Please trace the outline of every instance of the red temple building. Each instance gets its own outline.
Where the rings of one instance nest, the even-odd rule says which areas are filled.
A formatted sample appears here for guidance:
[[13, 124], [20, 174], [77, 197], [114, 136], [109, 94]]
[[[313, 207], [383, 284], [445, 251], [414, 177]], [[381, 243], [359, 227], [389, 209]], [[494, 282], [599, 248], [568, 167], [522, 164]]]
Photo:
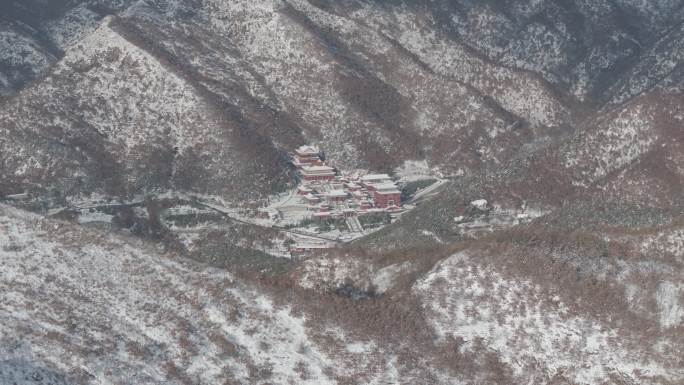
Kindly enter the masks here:
[[322, 165], [320, 166], [302, 166], [300, 172], [302, 179], [309, 182], [314, 181], [330, 181], [335, 179], [336, 173], [332, 167]]
[[401, 193], [397, 187], [393, 182], [386, 182], [379, 184], [374, 184], [372, 191], [374, 202], [376, 207], [381, 208], [387, 208], [395, 206], [398, 207], [401, 205]]
[[326, 193], [325, 192], [325, 196], [328, 202], [342, 202], [346, 201], [349, 196], [349, 195], [345, 190], [339, 189], [341, 190], [333, 190]]
[[361, 177], [360, 181], [362, 185], [370, 190], [372, 190], [375, 184], [379, 184], [388, 182], [392, 182], [390, 176], [386, 174], [368, 174]]
[[317, 147], [305, 145], [296, 149], [294, 154], [292, 163], [298, 168], [300, 169], [305, 166], [320, 166], [324, 164], [321, 158], [321, 152]]

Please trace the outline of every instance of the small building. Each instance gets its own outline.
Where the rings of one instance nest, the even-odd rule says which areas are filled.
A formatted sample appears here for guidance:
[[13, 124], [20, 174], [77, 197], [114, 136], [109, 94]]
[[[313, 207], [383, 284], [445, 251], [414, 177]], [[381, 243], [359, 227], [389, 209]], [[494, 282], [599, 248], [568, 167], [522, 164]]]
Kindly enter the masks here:
[[362, 176], [360, 179], [361, 184], [367, 188], [372, 185], [386, 182], [390, 182], [391, 180], [390, 176], [387, 174], [369, 174]]
[[481, 211], [487, 211], [488, 209], [488, 201], [484, 199], [480, 199], [470, 202], [470, 204], [471, 206]]
[[328, 202], [343, 202], [348, 198], [348, 194], [345, 190], [341, 189], [337, 190], [332, 190], [324, 194], [325, 197]]
[[304, 181], [330, 181], [335, 179], [336, 172], [332, 167], [326, 166], [320, 165], [322, 166], [303, 166], [300, 171], [300, 173]]
[[299, 169], [306, 166], [319, 166], [324, 164], [321, 158], [321, 152], [317, 147], [306, 145], [296, 148], [292, 163]]
[[295, 255], [299, 255], [311, 252], [330, 249], [335, 247], [335, 244], [331, 242], [317, 242], [311, 241], [313, 242], [298, 242], [291, 246], [290, 249], [291, 254]]
[[374, 201], [376, 207], [383, 208], [387, 208], [401, 205], [401, 193], [396, 185], [392, 182], [384, 182], [386, 183], [374, 184], [373, 187], [374, 187], [372, 192]]

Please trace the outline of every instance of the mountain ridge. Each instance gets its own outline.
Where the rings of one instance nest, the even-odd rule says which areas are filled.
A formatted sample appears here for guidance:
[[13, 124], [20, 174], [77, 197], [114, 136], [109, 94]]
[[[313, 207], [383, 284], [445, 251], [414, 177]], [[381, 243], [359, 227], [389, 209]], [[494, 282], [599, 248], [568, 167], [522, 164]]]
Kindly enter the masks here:
[[[349, 383], [504, 384], [629, 384], [676, 385], [684, 381], [684, 333], [684, 221], [684, 1], [486, 0], [341, 0], [142, 0], [4, 1], [0, 2], [0, 78], [0, 274], [0, 382], [75, 384], [135, 382], [143, 384]], [[386, 173], [405, 201], [403, 210], [368, 219], [351, 239], [342, 237], [344, 221], [293, 220], [310, 208], [283, 209], [298, 198], [299, 175], [288, 157], [301, 145], [317, 146], [325, 163], [346, 174]], [[314, 240], [338, 241], [336, 247], [300, 254]]]

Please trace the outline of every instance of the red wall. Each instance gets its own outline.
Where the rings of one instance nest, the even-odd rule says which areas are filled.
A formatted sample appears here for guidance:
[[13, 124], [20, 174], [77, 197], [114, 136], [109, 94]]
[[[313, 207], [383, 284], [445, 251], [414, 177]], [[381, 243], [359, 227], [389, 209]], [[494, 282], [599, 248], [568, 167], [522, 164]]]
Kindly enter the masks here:
[[332, 180], [336, 177], [332, 176], [304, 176], [304, 180], [310, 181], [319, 180]]
[[376, 193], [374, 195], [374, 200], [377, 207], [385, 208], [389, 206], [389, 201], [393, 200], [396, 206], [400, 206], [401, 204], [401, 195], [399, 194], [391, 194], [383, 195]]

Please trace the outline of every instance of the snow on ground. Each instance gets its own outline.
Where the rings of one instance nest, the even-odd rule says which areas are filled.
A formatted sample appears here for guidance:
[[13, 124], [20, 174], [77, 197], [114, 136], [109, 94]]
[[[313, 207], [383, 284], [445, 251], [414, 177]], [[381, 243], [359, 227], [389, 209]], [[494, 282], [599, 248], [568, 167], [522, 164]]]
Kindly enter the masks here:
[[679, 256], [680, 260], [684, 261], [684, 228], [673, 228], [675, 229], [661, 231], [641, 237], [640, 248], [642, 252], [649, 253], [647, 252], [666, 253], [675, 256]]
[[[455, 227], [460, 234], [472, 237], [477, 237], [498, 230], [508, 228], [522, 224], [528, 223], [533, 220], [551, 212], [547, 210], [524, 207], [519, 209], [511, 209], [495, 206], [490, 210], [483, 207], [478, 215], [466, 217], [467, 216], [460, 216], [454, 217]], [[487, 201], [483, 200], [471, 201], [471, 206], [475, 203], [480, 204], [484, 202], [486, 206]]]
[[[173, 146], [178, 148], [180, 152], [205, 140], [210, 133], [207, 129], [209, 112], [193, 88], [182, 79], [168, 71], [152, 56], [129, 42], [109, 27], [111, 19], [106, 17], [96, 30], [67, 51], [56, 72], [58, 74], [66, 74], [81, 67], [94, 66], [97, 70], [84, 73], [78, 80], [83, 83], [98, 82], [110, 85], [106, 87], [91, 88], [92, 97], [117, 102], [107, 104], [111, 109], [107, 118], [103, 120], [102, 111], [83, 110], [83, 118], [110, 136], [113, 142], [123, 142], [129, 150], [156, 137], [163, 143], [170, 130]], [[126, 101], [117, 96], [123, 94], [141, 97], [154, 93], [156, 97], [147, 99], [145, 109], [165, 117], [174, 117], [178, 120], [173, 123], [145, 121], [153, 118], [130, 105], [136, 98]], [[193, 131], [183, 127], [190, 124], [194, 126]], [[206, 129], [204, 133], [198, 133], [196, 129]]]
[[19, 83], [23, 82], [21, 72], [25, 72], [30, 73], [30, 78], [34, 77], [46, 69], [56, 58], [44, 50], [41, 45], [28, 35], [21, 34], [0, 23], [0, 52], [2, 52], [0, 59], [0, 67], [6, 67], [12, 70], [5, 73], [9, 78], [0, 74], [0, 87], [5, 86], [13, 86], [12, 81], [16, 81]]
[[371, 281], [375, 289], [375, 293], [382, 294], [393, 287], [397, 278], [403, 273], [412, 268], [412, 262], [402, 262], [404, 263], [395, 264], [382, 268], [375, 272]]
[[566, 112], [560, 102], [554, 98], [544, 84], [524, 74], [502, 67], [498, 67], [468, 53], [464, 46], [437, 36], [433, 31], [416, 24], [416, 20], [409, 11], [400, 11], [395, 11], [396, 22], [401, 25], [401, 35], [396, 37], [399, 42], [432, 68], [436, 72], [449, 78], [453, 78], [468, 83], [490, 95], [506, 109], [526, 119], [534, 125], [557, 126], [561, 121], [562, 117]]
[[71, 46], [81, 40], [87, 35], [96, 29], [99, 23], [101, 17], [97, 14], [89, 9], [85, 5], [81, 5], [69, 10], [62, 18], [49, 22], [46, 28], [59, 48], [65, 51]]
[[298, 269], [297, 280], [299, 286], [321, 292], [333, 291], [343, 286], [350, 285], [360, 290], [371, 291], [377, 295], [382, 295], [395, 286], [397, 279], [408, 273], [415, 265], [411, 262], [406, 262], [394, 264], [380, 268], [366, 261], [350, 255], [342, 257], [317, 256], [303, 261]]
[[431, 238], [436, 242], [442, 244], [445, 242], [436, 234], [432, 231], [431, 231], [424, 229], [420, 231], [421, 234], [427, 237]]
[[329, 154], [338, 165], [355, 166], [363, 157], [350, 138], [356, 135], [378, 136], [370, 122], [345, 102], [339, 88], [329, 80], [338, 78], [338, 69], [334, 64], [334, 58], [321, 46], [321, 41], [284, 11], [285, 3], [280, 1], [262, 1], [257, 4], [251, 1], [241, 0], [228, 2], [213, 0], [206, 2], [205, 7], [212, 28], [228, 35], [247, 62], [253, 63], [257, 72], [264, 75], [264, 81], [281, 101], [283, 109], [302, 118], [306, 127], [315, 127], [316, 132], [304, 132], [305, 139], [312, 144], [325, 143]]
[[104, 213], [97, 211], [90, 212], [89, 210], [84, 210], [79, 214], [78, 219], [78, 223], [83, 224], [96, 222], [101, 223], [111, 223], [114, 216], [109, 214]]
[[7, 96], [11, 94], [10, 89], [9, 91], [10, 84], [9, 80], [5, 74], [0, 73], [0, 96]]
[[[305, 316], [292, 314], [288, 306], [279, 306], [255, 288], [238, 282], [227, 272], [199, 266], [193, 263], [160, 256], [156, 249], [137, 240], [119, 238], [59, 222], [50, 221], [0, 205], [0, 260], [3, 266], [0, 282], [3, 299], [0, 304], [0, 360], [22, 359], [60, 373], [66, 373], [74, 367], [84, 367], [102, 383], [171, 384], [203, 383], [216, 384], [231, 378], [240, 383], [256, 382], [316, 384], [335, 383], [338, 375], [351, 375], [357, 362], [366, 362], [378, 371], [370, 378], [383, 378], [383, 364], [373, 360], [377, 350], [361, 349], [340, 355], [311, 339]], [[355, 343], [343, 334], [345, 343]]]
[[684, 297], [684, 287], [667, 281], [663, 281], [659, 283], [658, 290], [656, 294], [656, 299], [660, 313], [660, 323], [663, 328], [677, 327], [684, 325], [684, 305], [680, 299]]
[[653, 130], [656, 118], [653, 113], [639, 104], [624, 108], [615, 118], [611, 120], [600, 129], [593, 130], [582, 135], [579, 143], [575, 146], [576, 151], [568, 152], [568, 156], [565, 162], [565, 167], [569, 169], [577, 169], [576, 177], [572, 184], [580, 186], [585, 186], [605, 176], [611, 172], [627, 165], [634, 161], [647, 152], [658, 139], [657, 134]]
[[[233, 290], [232, 294], [238, 298], [240, 305], [253, 307], [254, 315], [250, 317], [240, 317], [237, 323], [231, 322], [224, 313], [217, 309], [211, 309], [208, 316], [211, 322], [220, 326], [221, 330], [228, 335], [232, 336], [233, 343], [245, 350], [245, 354], [249, 355], [257, 367], [266, 368], [272, 372], [272, 380], [278, 383], [285, 383], [293, 381], [304, 384], [329, 383], [334, 382], [327, 373], [335, 365], [334, 361], [318, 347], [310, 343], [305, 324], [305, 319], [293, 316], [289, 308], [275, 309], [269, 298], [249, 295], [237, 290]], [[307, 381], [302, 379], [292, 370], [303, 363], [307, 367], [310, 377]], [[268, 324], [259, 325], [259, 318], [265, 318]], [[254, 333], [256, 327], [259, 327], [258, 334]], [[248, 376], [247, 371], [244, 376]]]
[[[483, 338], [487, 346], [514, 370], [515, 374], [524, 378], [529, 365], [542, 365], [541, 370], [551, 375], [561, 370], [568, 379], [584, 384], [600, 383], [611, 375], [625, 376], [639, 383], [661, 383], [659, 377], [668, 379], [674, 383], [684, 380], [684, 368], [671, 367], [652, 359], [642, 361], [643, 353], [627, 343], [631, 339], [628, 334], [606, 326], [595, 320], [576, 315], [554, 294], [529, 281], [519, 281], [505, 278], [490, 267], [479, 264], [463, 251], [441, 262], [423, 278], [416, 283], [413, 290], [420, 297], [432, 328], [440, 339], [450, 336], [461, 337], [466, 341], [461, 349], [468, 352], [476, 339]], [[674, 293], [671, 286], [662, 287], [660, 305], [668, 309], [664, 314], [666, 322], [678, 321], [682, 311], [671, 303]]]
[[[657, 305], [659, 321], [662, 328], [676, 328], [684, 325], [684, 286], [677, 274], [668, 263], [684, 263], [684, 230], [679, 226], [661, 228], [644, 234], [614, 235], [605, 236], [606, 241], [614, 241], [635, 246], [635, 252], [641, 255], [661, 256], [663, 262], [657, 259], [653, 261], [645, 260], [630, 267], [625, 261], [622, 273], [624, 279], [639, 271], [658, 271], [660, 275], [655, 292], [651, 293]], [[641, 290], [635, 283], [631, 283], [626, 286], [627, 296], [630, 300], [630, 305], [636, 307], [643, 307], [639, 297], [643, 297], [645, 291]], [[674, 260], [670, 260], [673, 256]]]
[[[246, 162], [231, 133], [233, 126], [220, 118], [221, 112], [212, 107], [213, 103], [198, 93], [196, 87], [156, 53], [141, 48], [124, 37], [126, 29], [107, 16], [88, 36], [69, 47], [63, 59], [54, 65], [50, 73], [36, 85], [25, 89], [8, 103], [7, 108], [0, 111], [0, 133], [10, 138], [18, 138], [8, 143], [0, 141], [8, 168], [26, 175], [47, 179], [68, 173], [68, 178], [90, 180], [100, 184], [105, 183], [85, 165], [102, 161], [115, 175], [120, 172], [121, 186], [139, 192], [142, 184], [181, 185], [187, 182], [186, 174], [198, 177], [198, 169], [210, 176], [197, 189], [210, 189], [217, 194], [236, 195], [234, 189], [260, 190], [267, 183], [260, 171], [268, 171], [252, 162]], [[78, 161], [68, 158], [81, 148], [73, 142], [88, 137], [88, 144], [98, 148], [98, 158]], [[55, 149], [40, 142], [46, 136], [64, 137], [65, 149]]]
[[397, 181], [401, 183], [412, 182], [417, 181], [434, 179], [435, 172], [433, 171], [425, 160], [419, 161], [408, 160], [394, 170], [394, 174], [398, 179]]
[[368, 276], [370, 267], [357, 259], [349, 257], [341, 258], [337, 257], [333, 258], [322, 257], [309, 259], [303, 262], [298, 279], [298, 283], [301, 287], [323, 291], [333, 290], [344, 285], [345, 283], [358, 281], [360, 278]]

